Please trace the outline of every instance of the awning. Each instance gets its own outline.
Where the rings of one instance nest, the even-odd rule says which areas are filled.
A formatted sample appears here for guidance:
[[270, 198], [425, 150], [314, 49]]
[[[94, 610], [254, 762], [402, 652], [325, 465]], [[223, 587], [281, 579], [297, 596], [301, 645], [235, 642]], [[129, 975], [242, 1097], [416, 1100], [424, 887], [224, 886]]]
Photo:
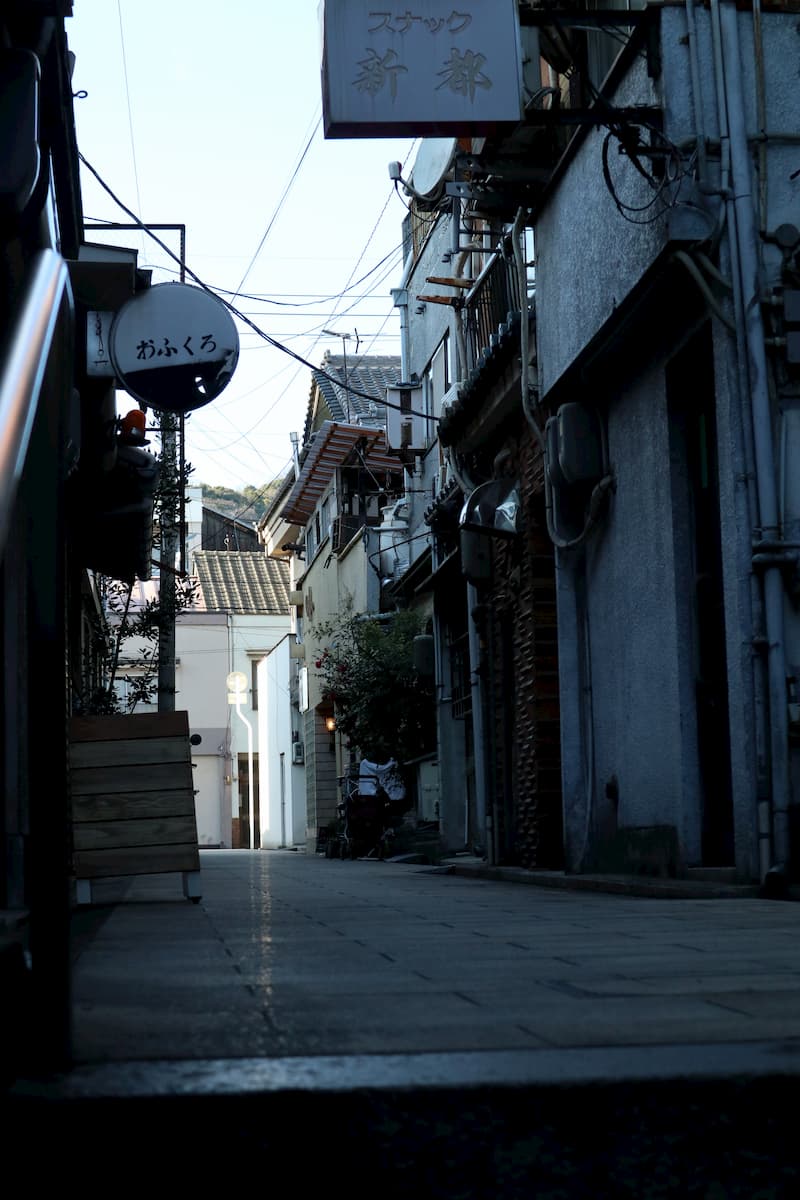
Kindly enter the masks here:
[[374, 473], [389, 471], [398, 472], [403, 470], [403, 463], [386, 449], [385, 430], [326, 421], [315, 434], [298, 477], [280, 514], [283, 519], [305, 525], [328, 486], [335, 472], [346, 460], [358, 443], [364, 443], [364, 466]]

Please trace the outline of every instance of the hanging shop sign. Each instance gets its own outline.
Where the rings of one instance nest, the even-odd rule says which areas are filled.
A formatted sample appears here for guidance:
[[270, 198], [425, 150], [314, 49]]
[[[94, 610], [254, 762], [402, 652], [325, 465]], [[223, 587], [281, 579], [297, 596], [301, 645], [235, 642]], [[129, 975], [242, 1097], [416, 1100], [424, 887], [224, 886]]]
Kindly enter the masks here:
[[522, 54], [517, 0], [460, 0], [455, 6], [442, 0], [415, 0], [410, 4], [377, 4], [372, 0], [325, 0], [323, 17], [322, 84], [325, 137], [330, 138], [417, 136], [478, 136], [520, 121], [522, 114]]
[[156, 410], [183, 414], [203, 406], [216, 398], [229, 383], [237, 363], [239, 352], [239, 335], [229, 311], [219, 299], [200, 288], [181, 283], [156, 284], [132, 297], [117, 313], [110, 330], [109, 353], [119, 385], [142, 403]]

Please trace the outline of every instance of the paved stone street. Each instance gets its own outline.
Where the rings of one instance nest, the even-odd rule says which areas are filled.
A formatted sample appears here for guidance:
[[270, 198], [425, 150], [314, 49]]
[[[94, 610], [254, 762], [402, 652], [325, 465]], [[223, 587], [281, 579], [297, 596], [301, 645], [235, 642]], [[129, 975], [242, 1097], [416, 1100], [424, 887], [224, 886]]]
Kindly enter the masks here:
[[800, 1059], [799, 905], [758, 899], [668, 899], [532, 886], [407, 864], [338, 860], [292, 852], [203, 851], [200, 903], [183, 899], [180, 876], [151, 876], [99, 884], [92, 905], [74, 912], [74, 1066], [58, 1075], [16, 1080], [2, 1105], [3, 1132], [31, 1180], [51, 1191], [88, 1145], [97, 1179], [123, 1175], [128, 1186], [207, 1190], [211, 1179], [265, 1185], [290, 1168], [307, 1193], [343, 1187], [349, 1196], [520, 1200], [794, 1200], [800, 1187], [795, 1113]]
[[139, 877], [125, 882], [125, 900], [107, 909], [102, 900], [120, 895], [121, 880], [97, 885], [93, 909], [78, 919], [74, 980], [75, 1052], [79, 1062], [267, 1056], [308, 1056], [708, 1045], [800, 1039], [800, 905], [756, 899], [678, 900], [571, 892], [454, 876], [441, 869], [370, 861], [348, 862], [292, 852], [204, 851], [202, 855], [202, 900], [196, 906], [183, 899], [178, 876]]

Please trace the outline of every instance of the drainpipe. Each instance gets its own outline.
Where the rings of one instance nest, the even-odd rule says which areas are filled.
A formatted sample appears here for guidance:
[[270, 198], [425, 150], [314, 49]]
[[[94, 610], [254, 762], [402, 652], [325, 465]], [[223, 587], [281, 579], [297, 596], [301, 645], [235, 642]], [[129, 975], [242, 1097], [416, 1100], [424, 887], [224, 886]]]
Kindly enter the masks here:
[[[733, 377], [736, 403], [741, 417], [744, 461], [748, 465], [754, 463], [752, 405], [747, 379], [748, 374], [744, 308], [734, 233], [736, 224], [731, 183], [731, 158], [718, 8], [712, 15], [711, 27], [715, 85], [720, 143], [719, 193], [723, 203], [720, 219], [720, 232], [727, 225], [729, 237], [719, 245], [721, 255], [727, 250], [728, 258], [727, 269], [731, 278], [737, 367]], [[770, 774], [770, 753], [768, 748], [769, 708], [765, 661], [759, 657], [752, 665], [756, 774], [756, 820], [760, 879], [764, 878], [771, 865]], [[752, 628], [760, 633], [765, 628], [761, 584], [754, 572], [749, 571], [749, 582]], [[748, 485], [740, 518], [754, 531], [758, 526], [758, 498]]]
[[292, 454], [293, 470], [295, 481], [299, 478], [300, 473], [299, 450], [299, 436], [297, 432], [293, 432], [289, 434], [292, 447]]
[[[752, 191], [751, 163], [747, 143], [744, 103], [741, 88], [741, 56], [736, 6], [728, 0], [711, 0], [712, 14], [723, 57], [725, 115], [730, 137], [733, 199], [731, 205], [735, 219], [731, 249], [742, 290], [749, 388], [751, 403], [755, 468], [761, 538], [780, 541], [780, 529], [767, 364], [760, 300], [759, 240]], [[762, 577], [766, 634], [771, 764], [772, 870], [783, 875], [789, 867], [789, 771], [786, 666], [783, 627], [783, 591], [781, 567], [777, 564], [767, 565]]]
[[407, 382], [409, 378], [409, 356], [408, 289], [406, 285], [391, 290], [391, 295], [394, 307], [399, 310], [400, 320], [400, 373], [401, 381]]
[[686, 0], [686, 12], [690, 69], [693, 104], [693, 116], [697, 133], [697, 150], [698, 180], [701, 188], [705, 187], [708, 178], [706, 148], [706, 135], [703, 120], [703, 103], [695, 13], [695, 0]]
[[400, 378], [402, 382], [409, 382], [410, 358], [410, 344], [408, 314], [408, 306], [409, 302], [408, 287], [415, 263], [412, 253], [407, 261], [398, 287], [390, 290], [393, 306], [399, 309], [400, 319]]
[[[474, 584], [467, 583], [468, 634], [472, 703], [472, 714], [476, 794], [476, 824], [488, 858], [493, 861], [493, 839], [488, 836], [487, 816], [489, 812], [487, 777], [486, 735], [487, 729], [485, 717], [487, 700], [480, 641], [480, 633], [474, 613], [480, 602], [478, 591]], [[465, 498], [475, 490], [476, 485], [463, 470], [456, 465], [452, 453], [446, 447], [445, 459]], [[465, 845], [468, 839], [468, 800], [465, 800]]]
[[[472, 701], [472, 718], [476, 791], [476, 827], [488, 858], [491, 839], [488, 837], [487, 820], [488, 805], [487, 800], [486, 757], [485, 747], [486, 733], [485, 707], [486, 697], [480, 635], [475, 613], [480, 602], [477, 587], [471, 583], [467, 583], [469, 649]], [[468, 839], [468, 809], [465, 813], [465, 845]]]

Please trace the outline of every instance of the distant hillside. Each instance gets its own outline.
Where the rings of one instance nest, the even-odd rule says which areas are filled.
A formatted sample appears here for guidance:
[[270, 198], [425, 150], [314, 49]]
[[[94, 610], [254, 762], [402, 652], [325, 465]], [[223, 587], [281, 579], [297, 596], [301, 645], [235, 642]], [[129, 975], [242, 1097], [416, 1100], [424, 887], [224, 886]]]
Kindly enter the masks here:
[[208, 507], [228, 517], [237, 519], [248, 525], [257, 523], [268, 507], [271, 499], [279, 485], [280, 480], [275, 480], [260, 486], [246, 485], [241, 491], [231, 488], [201, 483], [197, 485], [203, 489], [203, 503]]

